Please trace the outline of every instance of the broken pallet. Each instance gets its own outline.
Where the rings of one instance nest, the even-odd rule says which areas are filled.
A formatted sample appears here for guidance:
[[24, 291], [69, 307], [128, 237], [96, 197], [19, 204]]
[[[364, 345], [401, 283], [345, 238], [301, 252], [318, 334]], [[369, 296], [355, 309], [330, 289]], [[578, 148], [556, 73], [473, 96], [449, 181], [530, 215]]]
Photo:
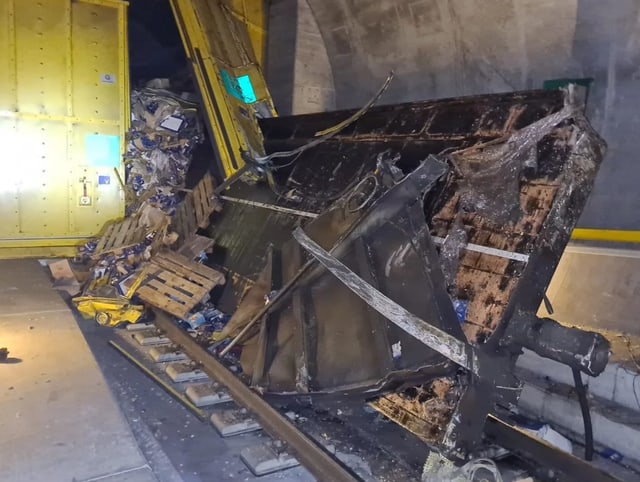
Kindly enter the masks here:
[[179, 318], [183, 318], [199, 303], [204, 299], [215, 286], [225, 284], [224, 276], [215, 270], [197, 263], [177, 253], [165, 252], [153, 256], [146, 270], [146, 277], [141, 286], [136, 292], [140, 299], [153, 306], [169, 313]]
[[215, 199], [212, 176], [207, 172], [194, 188], [192, 193], [196, 222], [199, 228], [204, 229], [208, 227], [210, 223], [210, 216], [212, 213], [221, 209], [219, 202]]
[[210, 174], [207, 172], [190, 193], [188, 193], [177, 208], [176, 213], [172, 221], [172, 225], [175, 232], [179, 233], [178, 245], [181, 245], [191, 238], [199, 229], [205, 229], [209, 226], [211, 213], [221, 211], [221, 206], [215, 198], [213, 189], [213, 180]]
[[191, 193], [188, 193], [182, 201], [177, 207], [176, 212], [171, 222], [172, 228], [178, 235], [177, 245], [181, 246], [198, 231], [198, 227], [196, 221]]
[[106, 253], [133, 246], [144, 241], [147, 231], [145, 227], [139, 224], [139, 217], [131, 217], [120, 221], [116, 221], [108, 223], [103, 235], [100, 239], [92, 256], [94, 258], [98, 257]]

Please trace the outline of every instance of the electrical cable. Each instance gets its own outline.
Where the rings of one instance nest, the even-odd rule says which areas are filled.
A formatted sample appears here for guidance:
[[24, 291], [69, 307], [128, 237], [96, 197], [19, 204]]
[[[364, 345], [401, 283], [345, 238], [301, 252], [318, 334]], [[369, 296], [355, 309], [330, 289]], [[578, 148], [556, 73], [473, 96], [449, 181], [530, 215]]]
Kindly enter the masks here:
[[302, 153], [303, 152], [300, 152], [290, 161], [284, 164], [280, 165], [272, 165], [270, 168], [271, 171], [276, 171], [283, 168], [287, 167], [291, 165], [299, 158]]
[[585, 460], [592, 461], [594, 449], [593, 436], [593, 431], [591, 417], [587, 397], [586, 388], [582, 380], [580, 371], [576, 368], [572, 368], [573, 377], [583, 420], [585, 435]]
[[[314, 136], [321, 136], [291, 151], [283, 151], [277, 152], [264, 156], [253, 158], [245, 151], [242, 156], [245, 162], [245, 166], [238, 171], [223, 183], [215, 189], [214, 193], [218, 195], [242, 177], [248, 170], [252, 168], [267, 174], [267, 179], [270, 189], [278, 196], [285, 196], [275, 182], [271, 173], [294, 164], [303, 152], [329, 139], [364, 115], [380, 98], [389, 86], [394, 74], [391, 70], [384, 83], [373, 97], [361, 108], [351, 116], [343, 121], [333, 126], [321, 131], [316, 132]], [[275, 166], [269, 162], [275, 158], [289, 157], [296, 156], [295, 158], [284, 164]], [[337, 196], [331, 196], [324, 199], [321, 198], [313, 199], [321, 202], [333, 200], [343, 195], [354, 186], [351, 184]], [[312, 199], [314, 198], [310, 196], [301, 196]]]
[[[370, 201], [375, 195], [378, 190], [379, 186], [379, 182], [377, 176], [374, 174], [369, 174], [358, 183], [347, 200], [345, 205], [349, 213], [354, 213], [360, 210], [367, 205]], [[373, 180], [373, 189], [356, 207], [352, 208], [350, 206], [352, 200], [358, 195], [362, 195], [365, 193], [358, 190], [364, 185], [364, 183], [370, 181], [368, 180]]]
[[351, 116], [343, 121], [322, 131], [316, 132], [315, 136], [321, 136], [295, 149], [288, 151], [275, 152], [265, 156], [257, 157], [254, 160], [259, 163], [265, 163], [275, 158], [288, 157], [301, 153], [329, 139], [354, 122], [364, 115], [379, 99], [388, 87], [394, 75], [393, 71], [391, 71], [383, 84], [374, 97], [369, 100], [365, 105]]

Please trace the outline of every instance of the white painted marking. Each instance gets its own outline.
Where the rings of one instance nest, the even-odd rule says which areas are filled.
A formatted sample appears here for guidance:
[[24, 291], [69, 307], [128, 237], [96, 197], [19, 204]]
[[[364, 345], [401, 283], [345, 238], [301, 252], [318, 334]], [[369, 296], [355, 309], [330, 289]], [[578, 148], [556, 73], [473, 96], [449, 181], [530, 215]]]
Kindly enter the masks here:
[[267, 209], [279, 212], [296, 215], [302, 217], [315, 218], [319, 216], [318, 214], [275, 205], [271, 204], [254, 201], [226, 196], [220, 196], [221, 199], [228, 201]]
[[[470, 251], [478, 252], [490, 255], [514, 260], [527, 263], [529, 259], [529, 255], [513, 252], [508, 251], [500, 249], [479, 245], [471, 243], [467, 243], [463, 248]], [[442, 245], [444, 242], [444, 238], [434, 236], [432, 238], [435, 244]]]

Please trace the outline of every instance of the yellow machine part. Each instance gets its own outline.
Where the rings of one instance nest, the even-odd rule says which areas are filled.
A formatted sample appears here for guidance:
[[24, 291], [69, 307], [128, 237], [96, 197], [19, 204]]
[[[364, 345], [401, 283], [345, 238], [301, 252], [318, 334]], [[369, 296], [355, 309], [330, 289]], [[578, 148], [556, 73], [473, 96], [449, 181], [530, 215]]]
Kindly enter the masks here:
[[123, 297], [117, 298], [105, 298], [89, 296], [72, 298], [77, 309], [85, 319], [94, 319], [100, 324], [106, 326], [114, 327], [124, 323], [134, 323], [138, 321], [144, 312], [144, 306], [140, 305], [131, 305], [129, 300]]
[[265, 117], [275, 116], [275, 110], [260, 65], [263, 60], [266, 41], [265, 14], [262, 0], [170, 0], [187, 56], [191, 63], [203, 102], [210, 131], [215, 144], [222, 175], [227, 179], [243, 166], [242, 152], [246, 152], [253, 157], [264, 155], [263, 138], [257, 122], [258, 116]]
[[76, 246], [98, 232], [107, 220], [123, 216], [124, 208], [123, 194], [114, 172], [114, 168], [122, 172], [122, 155], [129, 118], [129, 99], [126, 12], [127, 2], [114, 0], [0, 0], [0, 139], [2, 166], [0, 181], [0, 257], [49, 256], [73, 254]]
[[[140, 305], [133, 305], [129, 302], [131, 298], [147, 277], [147, 269], [143, 269], [132, 275], [133, 282], [128, 288], [124, 296], [111, 297], [85, 296], [76, 297], [72, 299], [77, 309], [85, 319], [94, 319], [100, 324], [106, 326], [114, 327], [126, 322], [131, 323], [136, 323], [140, 318], [144, 311], [144, 306]], [[96, 282], [101, 280], [95, 280], [93, 284], [95, 286], [100, 285]]]

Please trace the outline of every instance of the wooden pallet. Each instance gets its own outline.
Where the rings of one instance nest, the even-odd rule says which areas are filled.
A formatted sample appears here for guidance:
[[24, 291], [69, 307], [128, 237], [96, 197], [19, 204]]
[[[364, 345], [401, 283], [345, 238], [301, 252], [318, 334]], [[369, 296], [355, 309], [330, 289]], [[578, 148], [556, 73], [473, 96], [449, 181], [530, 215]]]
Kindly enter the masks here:
[[131, 217], [123, 220], [109, 223], [100, 239], [92, 256], [95, 258], [107, 253], [132, 246], [144, 241], [147, 231], [144, 226], [139, 225], [139, 217]]
[[204, 229], [208, 227], [210, 223], [210, 217], [213, 212], [220, 211], [221, 207], [219, 203], [214, 197], [213, 179], [209, 173], [206, 173], [200, 181], [195, 187], [192, 192], [194, 209], [196, 218], [196, 222], [199, 228]]
[[204, 299], [215, 286], [225, 284], [224, 276], [217, 271], [192, 261], [184, 256], [171, 252], [165, 252], [154, 255], [145, 270], [145, 279], [136, 293], [141, 299], [152, 306], [163, 310], [179, 318], [183, 318], [199, 303]]
[[178, 206], [175, 214], [171, 222], [172, 228], [179, 236], [176, 245], [181, 246], [197, 232], [198, 227], [196, 223], [196, 219], [193, 204], [193, 198], [190, 192]]
[[[467, 338], [474, 343], [484, 342], [495, 330], [501, 321], [523, 270], [526, 264], [490, 254], [466, 251], [461, 256], [456, 277], [456, 285], [457, 297], [467, 301], [466, 318], [462, 326]], [[558, 191], [559, 183], [548, 180], [531, 180], [520, 187], [520, 200], [521, 214], [514, 224], [497, 227], [489, 220], [473, 213], [467, 213], [462, 216], [462, 221], [470, 235], [468, 242], [514, 253], [525, 253], [535, 244]], [[460, 193], [455, 193], [432, 219], [433, 234], [445, 238], [452, 227], [457, 216]]]
[[222, 209], [220, 203], [214, 198], [213, 185], [213, 179], [208, 172], [198, 183], [191, 192], [188, 193], [178, 207], [172, 221], [173, 230], [179, 234], [177, 246], [181, 246], [195, 234], [198, 229], [206, 229], [210, 223], [210, 217], [213, 212], [218, 212]]

